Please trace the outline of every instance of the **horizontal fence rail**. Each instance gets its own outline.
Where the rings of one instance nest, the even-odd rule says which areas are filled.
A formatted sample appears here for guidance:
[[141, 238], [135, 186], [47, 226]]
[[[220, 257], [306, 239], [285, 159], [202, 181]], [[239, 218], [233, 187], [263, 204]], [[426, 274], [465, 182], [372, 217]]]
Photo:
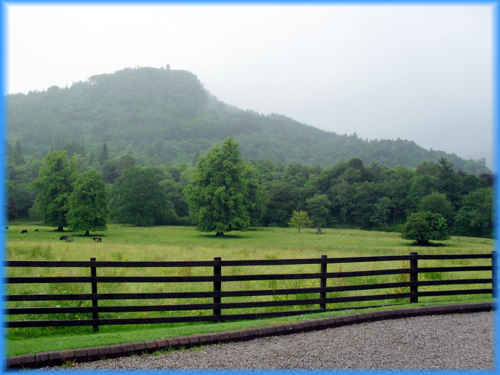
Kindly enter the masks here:
[[[9, 292], [6, 298], [8, 305], [5, 311], [7, 316], [29, 315], [29, 319], [21, 320], [11, 319], [5, 322], [6, 328], [74, 326], [92, 326], [95, 332], [103, 325], [191, 322], [212, 322], [284, 316], [344, 309], [356, 309], [376, 306], [359, 306], [335, 307], [335, 304], [392, 300], [401, 303], [417, 303], [420, 297], [488, 294], [494, 296], [496, 276], [495, 267], [496, 252], [477, 254], [420, 254], [413, 252], [408, 255], [329, 258], [325, 255], [320, 258], [297, 259], [226, 260], [217, 257], [210, 261], [150, 261], [144, 262], [98, 261], [93, 257], [88, 261], [8, 261], [4, 263], [8, 271], [20, 268], [85, 268], [89, 270], [88, 276], [54, 276], [28, 277], [10, 276], [5, 279], [7, 285], [32, 284], [83, 284], [90, 287], [90, 293], [14, 294]], [[152, 283], [160, 289], [173, 284], [200, 283], [211, 286], [211, 291], [119, 293], [99, 293], [99, 287], [111, 283]], [[201, 276], [99, 276], [98, 269], [144, 268], [208, 268], [212, 274]], [[268, 281], [276, 283], [280, 280], [316, 280], [318, 287], [279, 288], [273, 285], [270, 289], [234, 290], [223, 290], [223, 285], [230, 287], [236, 282]], [[261, 266], [270, 267], [294, 266], [299, 265], [317, 265], [319, 272], [299, 273], [268, 273], [254, 274], [247, 272], [242, 275], [223, 275], [223, 269]], [[368, 270], [328, 272], [328, 265], [355, 263], [396, 262], [405, 262], [397, 268], [374, 269]], [[155, 300], [162, 299], [205, 299], [211, 302], [166, 304], [103, 306], [100, 301]], [[419, 267], [419, 261], [481, 260], [490, 259], [489, 265]], [[362, 283], [328, 286], [328, 280], [332, 283], [359, 278], [387, 275], [404, 275], [399, 281]], [[88, 301], [88, 306], [12, 306], [12, 302], [24, 302], [28, 301]], [[151, 312], [155, 313], [182, 312], [193, 311], [199, 315], [119, 318], [108, 318], [109, 314]], [[423, 287], [472, 285], [486, 284], [484, 288], [425, 290], [418, 289]], [[276, 307], [289, 307], [294, 309], [279, 311], [264, 311], [253, 313], [230, 313], [235, 309], [258, 309]], [[352, 295], [341, 296], [337, 293], [390, 289], [384, 294]], [[32, 319], [34, 315], [70, 314], [66, 319]], [[443, 280], [441, 273], [465, 274], [464, 278]], [[471, 278], [469, 272], [490, 272], [491, 277]], [[246, 301], [229, 302], [222, 299], [236, 297], [254, 297]], [[430, 280], [418, 276], [427, 274], [438, 275], [440, 279]], [[264, 296], [281, 297], [273, 300], [254, 300]], [[71, 314], [86, 314], [87, 318], [73, 318]], [[295, 299], [282, 299], [289, 296], [295, 296]]]

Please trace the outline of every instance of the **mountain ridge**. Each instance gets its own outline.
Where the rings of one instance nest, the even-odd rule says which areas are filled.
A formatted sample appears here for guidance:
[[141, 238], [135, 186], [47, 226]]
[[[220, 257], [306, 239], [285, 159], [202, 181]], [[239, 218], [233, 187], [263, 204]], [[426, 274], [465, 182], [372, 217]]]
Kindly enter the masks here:
[[475, 174], [490, 173], [484, 162], [464, 159], [442, 151], [427, 150], [410, 140], [363, 140], [355, 135], [343, 135], [319, 129], [279, 114], [264, 115], [250, 110], [243, 110], [219, 100], [204, 88], [197, 76], [185, 70], [172, 70], [168, 68], [125, 68], [114, 73], [94, 75], [86, 81], [77, 82], [66, 88], [52, 87], [46, 90], [7, 96], [8, 138], [10, 145], [20, 141], [26, 156], [41, 157], [51, 149], [64, 148], [69, 144], [77, 142], [86, 153], [97, 154], [103, 143], [107, 144], [112, 156], [130, 153], [142, 164], [155, 165], [165, 163], [193, 162], [213, 145], [228, 137], [232, 137], [239, 142], [243, 158], [250, 160], [266, 160], [282, 163], [298, 163], [310, 165], [329, 166], [357, 157], [367, 164], [376, 163], [391, 167], [398, 165], [415, 168], [424, 161], [437, 161], [441, 158], [447, 158], [457, 170]]

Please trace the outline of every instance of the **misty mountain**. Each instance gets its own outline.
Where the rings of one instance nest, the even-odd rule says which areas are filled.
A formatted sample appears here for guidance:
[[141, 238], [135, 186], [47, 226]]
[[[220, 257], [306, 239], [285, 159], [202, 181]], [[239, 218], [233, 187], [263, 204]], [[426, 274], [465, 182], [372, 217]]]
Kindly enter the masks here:
[[244, 159], [267, 160], [280, 163], [297, 162], [310, 165], [331, 166], [355, 157], [361, 159], [365, 164], [376, 163], [389, 166], [401, 165], [412, 169], [424, 161], [437, 161], [444, 156], [460, 171], [477, 174], [489, 172], [483, 161], [464, 160], [456, 155], [439, 151], [427, 150], [408, 140], [364, 140], [354, 135], [341, 135], [321, 130], [278, 114], [264, 115], [251, 111], [245, 111], [220, 101], [207, 91], [195, 75], [184, 70], [172, 70], [168, 68], [148, 68], [125, 69], [114, 73], [91, 76], [88, 81], [75, 83], [67, 88], [50, 87], [47, 91], [8, 95], [8, 140], [10, 144], [21, 143], [25, 156], [42, 158], [48, 150], [67, 148], [69, 144], [79, 153], [97, 155], [105, 142], [112, 157], [129, 153], [141, 163], [149, 165], [168, 163], [193, 162], [213, 145], [230, 136], [238, 140]]

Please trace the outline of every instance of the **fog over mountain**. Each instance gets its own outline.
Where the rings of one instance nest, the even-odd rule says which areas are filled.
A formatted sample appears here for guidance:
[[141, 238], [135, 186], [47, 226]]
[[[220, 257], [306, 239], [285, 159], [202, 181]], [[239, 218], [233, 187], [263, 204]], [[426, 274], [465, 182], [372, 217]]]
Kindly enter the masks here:
[[324, 5], [304, 6], [264, 5], [164, 5], [160, 6], [28, 5], [8, 5], [8, 93], [44, 90], [53, 85], [64, 87], [102, 73], [112, 73], [127, 67], [139, 66], [164, 67], [168, 64], [174, 69], [194, 72], [209, 91], [223, 102], [264, 114], [279, 113], [302, 123], [340, 134], [355, 134], [362, 139], [408, 139], [427, 149], [441, 150], [467, 158], [485, 158], [491, 168], [493, 157], [493, 5]]
[[243, 157], [250, 160], [263, 160], [278, 163], [301, 163], [316, 166], [330, 166], [357, 157], [367, 164], [394, 166], [400, 165], [415, 168], [424, 161], [438, 161], [445, 157], [459, 170], [476, 175], [489, 172], [483, 163], [463, 159], [453, 154], [447, 154], [441, 151], [428, 151], [409, 140], [387, 140], [365, 141], [354, 135], [347, 136], [321, 130], [279, 114], [265, 115], [252, 111], [245, 111], [219, 100], [206, 89], [195, 75], [187, 71], [167, 68], [144, 68], [124, 69], [111, 74], [103, 74], [90, 77], [87, 81], [76, 83], [69, 88], [50, 87], [47, 91], [8, 95], [9, 144], [21, 147], [25, 154], [31, 158], [42, 158], [50, 149], [66, 149], [71, 154], [87, 155], [94, 161], [105, 143], [113, 156], [130, 154], [146, 165], [193, 163], [212, 146], [229, 137], [233, 137], [240, 143]]

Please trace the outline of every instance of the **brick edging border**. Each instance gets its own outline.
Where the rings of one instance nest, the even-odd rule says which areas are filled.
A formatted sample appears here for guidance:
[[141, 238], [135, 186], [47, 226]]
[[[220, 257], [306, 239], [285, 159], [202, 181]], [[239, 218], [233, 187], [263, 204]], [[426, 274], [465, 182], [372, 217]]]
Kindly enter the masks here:
[[7, 369], [24, 368], [36, 368], [63, 364], [68, 361], [82, 362], [142, 353], [149, 353], [160, 350], [174, 349], [228, 342], [243, 341], [263, 337], [310, 331], [381, 320], [402, 318], [418, 316], [457, 313], [469, 313], [496, 310], [493, 302], [459, 305], [450, 305], [410, 308], [393, 310], [369, 312], [330, 318], [314, 319], [296, 323], [290, 323], [250, 329], [208, 334], [203, 334], [141, 342], [120, 344], [107, 346], [38, 353], [7, 357]]

